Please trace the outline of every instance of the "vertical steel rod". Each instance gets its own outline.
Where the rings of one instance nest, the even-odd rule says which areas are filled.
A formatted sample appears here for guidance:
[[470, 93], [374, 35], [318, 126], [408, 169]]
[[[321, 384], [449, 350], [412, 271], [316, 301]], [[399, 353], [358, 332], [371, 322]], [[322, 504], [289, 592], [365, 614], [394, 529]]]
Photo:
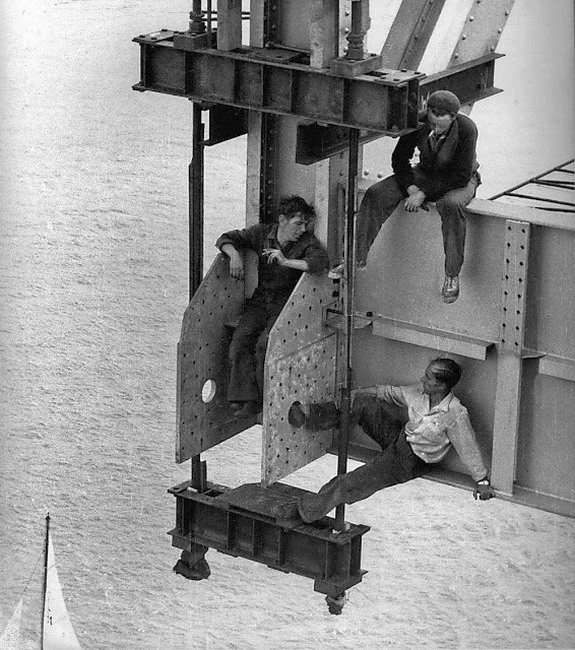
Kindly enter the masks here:
[[[345, 474], [347, 470], [348, 447], [349, 439], [351, 404], [352, 367], [352, 339], [354, 323], [354, 281], [355, 259], [355, 209], [357, 189], [359, 130], [351, 128], [349, 132], [349, 149], [346, 224], [344, 244], [346, 262], [344, 304], [345, 325], [344, 330], [343, 371], [340, 410], [341, 415], [338, 445], [338, 475]], [[336, 509], [336, 527], [341, 530], [344, 526], [345, 510], [345, 504], [341, 504]]]
[[[189, 168], [189, 298], [191, 299], [202, 281], [203, 275], [203, 259], [204, 249], [203, 245], [204, 227], [204, 127], [201, 117], [201, 106], [194, 102], [192, 116], [193, 125], [192, 144], [192, 158]], [[192, 487], [200, 491], [205, 490], [205, 466], [198, 455], [191, 458], [192, 463], [191, 472]]]

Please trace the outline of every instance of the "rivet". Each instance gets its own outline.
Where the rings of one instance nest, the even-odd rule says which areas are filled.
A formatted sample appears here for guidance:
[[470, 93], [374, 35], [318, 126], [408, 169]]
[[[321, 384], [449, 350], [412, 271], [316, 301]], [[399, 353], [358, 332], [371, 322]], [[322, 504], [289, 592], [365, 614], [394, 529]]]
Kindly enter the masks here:
[[466, 40], [467, 39], [467, 35], [465, 34], [462, 35], [462, 40]]
[[347, 9], [344, 13], [344, 14], [346, 17], [350, 15], [350, 11], [348, 10]]
[[510, 12], [509, 10], [506, 10], [505, 13], [506, 16], [509, 16]]
[[368, 170], [364, 170], [363, 173], [364, 176], [368, 176], [369, 175], [369, 171]]
[[348, 48], [346, 45], [343, 49], [343, 52], [346, 53], [348, 52]]
[[496, 48], [494, 47], [496, 46], [491, 46], [490, 49], [491, 52], [494, 52]]
[[377, 176], [377, 177], [381, 179], [382, 177], [383, 179], [383, 175], [382, 173], [378, 173]]
[[499, 35], [500, 34], [501, 34], [503, 30], [500, 28], [497, 30]]
[[469, 19], [471, 23], [474, 19], [474, 16], [470, 16]]
[[454, 56], [454, 58], [457, 58], [455, 59], [459, 58], [459, 53], [455, 53]]
[[350, 29], [346, 27], [346, 28], [343, 29], [343, 33], [346, 34], [348, 34], [350, 30]]

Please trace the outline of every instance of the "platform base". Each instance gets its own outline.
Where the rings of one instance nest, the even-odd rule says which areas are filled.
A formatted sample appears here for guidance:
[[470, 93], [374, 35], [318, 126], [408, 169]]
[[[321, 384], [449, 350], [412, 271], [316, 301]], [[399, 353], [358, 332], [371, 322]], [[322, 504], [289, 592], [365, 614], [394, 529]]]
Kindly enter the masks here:
[[369, 526], [350, 524], [344, 532], [334, 531], [335, 520], [328, 516], [313, 524], [288, 524], [276, 521], [272, 513], [274, 506], [301, 497], [307, 491], [279, 483], [267, 488], [257, 484], [246, 484], [234, 489], [209, 483], [207, 492], [199, 493], [186, 482], [169, 490], [177, 499], [176, 527], [170, 533], [173, 546], [188, 551], [200, 544], [232, 556], [249, 559], [287, 573], [292, 573], [314, 579], [314, 590], [334, 598], [361, 581], [366, 571], [361, 569], [361, 550], [362, 536], [369, 530]]

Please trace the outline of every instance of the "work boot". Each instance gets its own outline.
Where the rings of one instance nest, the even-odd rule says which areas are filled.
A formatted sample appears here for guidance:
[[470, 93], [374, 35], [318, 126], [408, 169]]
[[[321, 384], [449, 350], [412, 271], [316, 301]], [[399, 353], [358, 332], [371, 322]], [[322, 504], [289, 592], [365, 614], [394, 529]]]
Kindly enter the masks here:
[[302, 497], [299, 503], [298, 511], [301, 518], [305, 523], [313, 523], [321, 519], [329, 513], [334, 508], [339, 504], [333, 490], [325, 490], [327, 491], [317, 493], [307, 494]]
[[442, 294], [443, 302], [450, 304], [456, 301], [459, 295], [459, 277], [446, 275], [445, 278], [442, 290]]
[[312, 403], [306, 404], [296, 401], [291, 406], [288, 413], [288, 421], [294, 428], [299, 428], [305, 425], [309, 430], [315, 431], [327, 430], [339, 426], [340, 418], [340, 414], [336, 405], [332, 402]]
[[303, 521], [300, 515], [298, 507], [298, 501], [296, 500], [278, 504], [272, 508], [272, 514], [279, 523], [292, 524], [299, 524]]
[[338, 265], [332, 268], [328, 273], [328, 278], [334, 280], [341, 280], [344, 276], [345, 266], [345, 262], [343, 262]]
[[[344, 277], [345, 271], [345, 260], [338, 265], [331, 269], [328, 273], [328, 278], [335, 280], [340, 280]], [[356, 270], [361, 271], [366, 269], [367, 263], [365, 260], [357, 260], [356, 263]]]

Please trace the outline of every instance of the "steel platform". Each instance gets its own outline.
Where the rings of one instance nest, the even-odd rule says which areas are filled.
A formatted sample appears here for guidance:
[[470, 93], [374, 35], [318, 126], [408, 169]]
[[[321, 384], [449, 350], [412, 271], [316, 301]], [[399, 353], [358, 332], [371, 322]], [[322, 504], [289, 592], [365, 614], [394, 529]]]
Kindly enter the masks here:
[[296, 523], [276, 520], [271, 512], [275, 505], [295, 500], [307, 491], [280, 483], [265, 488], [258, 484], [246, 484], [234, 489], [208, 483], [208, 489], [201, 493], [191, 488], [188, 481], [169, 490], [177, 499], [176, 526], [170, 533], [173, 546], [189, 551], [194, 544], [201, 544], [231, 556], [244, 558], [264, 564], [271, 568], [313, 579], [315, 591], [334, 597], [360, 582], [366, 571], [360, 568], [362, 536], [371, 528], [365, 525], [349, 524], [344, 531], [334, 530], [335, 519], [326, 517], [313, 524]]

